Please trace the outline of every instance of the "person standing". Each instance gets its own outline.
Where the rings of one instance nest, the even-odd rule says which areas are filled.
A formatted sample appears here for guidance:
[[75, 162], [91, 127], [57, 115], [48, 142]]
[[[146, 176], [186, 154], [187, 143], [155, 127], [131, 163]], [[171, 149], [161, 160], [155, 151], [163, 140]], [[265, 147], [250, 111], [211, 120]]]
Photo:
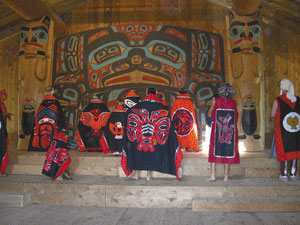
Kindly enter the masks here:
[[6, 167], [8, 163], [8, 154], [7, 149], [8, 151], [9, 142], [7, 130], [7, 119], [11, 120], [11, 116], [14, 114], [8, 112], [4, 101], [7, 99], [7, 94], [5, 89], [1, 89], [3, 90], [0, 90], [0, 176], [7, 176], [5, 172]]
[[238, 133], [237, 126], [238, 114], [236, 105], [236, 101], [231, 98], [235, 95], [235, 91], [231, 85], [227, 83], [223, 83], [218, 89], [219, 97], [213, 97], [208, 113], [208, 117], [212, 117], [212, 124], [210, 142], [208, 162], [210, 162], [211, 168], [211, 175], [208, 181], [216, 181], [216, 174], [215, 176], [216, 169], [216, 163], [224, 164], [224, 181], [228, 181], [229, 177], [229, 164], [239, 164], [240, 160], [238, 148]]
[[106, 153], [113, 153], [114, 156], [118, 156], [121, 155], [122, 151], [122, 143], [124, 135], [124, 129], [126, 122], [127, 118], [126, 114], [126, 110], [123, 105], [123, 101], [118, 101], [117, 104], [116, 108], [112, 111], [107, 123], [105, 130], [105, 134], [107, 142], [109, 147], [109, 151]]
[[7, 94], [5, 89], [1, 90], [0, 91], [0, 107], [2, 111], [2, 113], [4, 117], [5, 123], [7, 123], [7, 119], [11, 120], [11, 116], [14, 114], [8, 112], [7, 109], [7, 108], [4, 101], [7, 99]]
[[[123, 139], [123, 150], [121, 160], [122, 167], [126, 175], [129, 176], [133, 170], [141, 171], [142, 170], [147, 171], [147, 180], [151, 180], [151, 171], [155, 171], [173, 175], [175, 175], [179, 181], [178, 172], [183, 156], [176, 136], [174, 127], [169, 114], [168, 107], [162, 104], [160, 99], [157, 96], [156, 89], [150, 87], [147, 91], [147, 95], [143, 100], [127, 111], [127, 121], [124, 132], [125, 135]], [[133, 178], [137, 180], [139, 175], [137, 172]]]
[[192, 99], [185, 88], [181, 88], [179, 95], [176, 98], [172, 106], [171, 113], [171, 117], [174, 124], [175, 129], [176, 133], [181, 149], [188, 152], [195, 151], [195, 152], [199, 151], [198, 148], [198, 130], [196, 118], [195, 108]]
[[54, 136], [61, 131], [62, 128], [65, 128], [65, 116], [61, 106], [59, 102], [54, 95], [54, 91], [55, 91], [53, 87], [49, 86], [45, 92], [44, 98], [38, 109], [36, 114], [34, 127], [31, 136], [28, 148], [28, 151], [34, 151], [47, 152], [47, 151]]
[[8, 156], [7, 152], [8, 146], [8, 137], [6, 127], [5, 119], [1, 107], [0, 109], [0, 176], [6, 176], [5, 171], [8, 161]]
[[280, 82], [281, 95], [275, 99], [272, 107], [271, 116], [275, 118], [275, 139], [278, 161], [281, 162], [280, 171], [280, 178], [289, 178], [296, 179], [297, 167], [297, 159], [300, 158], [300, 97], [295, 96], [295, 92], [293, 83], [288, 79], [282, 79]]
[[88, 105], [84, 107], [83, 111], [80, 115], [80, 118], [76, 132], [76, 138], [78, 145], [80, 151], [97, 152], [109, 153], [109, 148], [107, 140], [104, 134], [105, 129], [108, 120], [111, 114], [107, 106], [104, 102], [102, 97], [98, 98], [98, 96], [93, 96]]

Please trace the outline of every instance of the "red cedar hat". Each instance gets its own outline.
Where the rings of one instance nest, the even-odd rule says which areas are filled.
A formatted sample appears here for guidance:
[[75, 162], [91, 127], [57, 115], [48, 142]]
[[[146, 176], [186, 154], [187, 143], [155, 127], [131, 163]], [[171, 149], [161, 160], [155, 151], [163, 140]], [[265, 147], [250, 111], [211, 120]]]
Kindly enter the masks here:
[[135, 90], [130, 90], [126, 95], [125, 97], [127, 98], [128, 97], [140, 97], [133, 91]]

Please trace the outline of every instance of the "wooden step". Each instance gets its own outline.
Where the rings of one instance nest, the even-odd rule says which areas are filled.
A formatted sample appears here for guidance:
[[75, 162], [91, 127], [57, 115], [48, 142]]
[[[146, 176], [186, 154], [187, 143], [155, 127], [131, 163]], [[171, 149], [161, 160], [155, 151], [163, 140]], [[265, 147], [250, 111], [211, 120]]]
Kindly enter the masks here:
[[24, 207], [30, 204], [31, 202], [31, 197], [29, 193], [19, 192], [0, 191], [0, 206], [7, 207]]
[[197, 212], [296, 212], [300, 211], [300, 197], [274, 197], [266, 198], [258, 197], [260, 198], [250, 197], [252, 198], [246, 197], [222, 197], [220, 198], [200, 198], [192, 200], [192, 211]]
[[[71, 158], [72, 162], [70, 166], [70, 172], [75, 175], [92, 175], [117, 176], [123, 177], [123, 172], [119, 169], [121, 157], [118, 157], [97, 152], [86, 152], [70, 151]], [[240, 177], [250, 177], [254, 178], [259, 177], [273, 177], [277, 178], [279, 175], [279, 164], [276, 159], [270, 159], [268, 154], [265, 152], [254, 152], [248, 153], [241, 154], [241, 163], [236, 165], [231, 165], [230, 170], [230, 175]], [[46, 152], [29, 152], [22, 150], [9, 150], [9, 162], [6, 171], [9, 174], [20, 174], [37, 175], [41, 174], [43, 164], [45, 160]], [[184, 158], [181, 167], [181, 172], [183, 176], [210, 176], [210, 165], [207, 160], [207, 154], [200, 152], [198, 153], [184, 153]], [[217, 176], [222, 176], [224, 172], [223, 165], [217, 165], [217, 169], [216, 172]]]
[[[300, 198], [300, 181], [282, 181], [276, 178], [247, 178], [233, 179], [227, 182], [220, 180], [213, 182], [207, 182], [205, 177], [196, 177], [184, 176], [181, 182], [174, 179], [154, 178], [149, 182], [142, 178], [137, 181], [128, 178], [124, 178], [109, 176], [97, 176], [75, 175], [71, 181], [58, 180], [54, 181], [45, 176], [25, 175], [10, 175], [4, 178], [0, 176], [0, 191], [9, 191], [22, 192], [30, 194], [32, 203], [41, 204], [84, 206], [139, 208], [194, 208], [199, 211], [204, 204], [203, 201], [209, 199], [213, 201], [225, 201], [221, 198], [232, 199], [232, 206], [231, 210], [235, 211], [238, 199], [245, 199], [246, 204], [250, 204], [253, 198], [268, 200], [268, 204], [273, 201], [281, 202], [276, 198], [292, 199], [296, 199], [294, 203]], [[195, 203], [201, 198], [201, 203]], [[282, 205], [288, 205], [284, 201]], [[212, 206], [217, 203], [211, 202]], [[267, 202], [262, 202], [262, 204], [267, 204]], [[285, 206], [284, 210], [289, 210]]]

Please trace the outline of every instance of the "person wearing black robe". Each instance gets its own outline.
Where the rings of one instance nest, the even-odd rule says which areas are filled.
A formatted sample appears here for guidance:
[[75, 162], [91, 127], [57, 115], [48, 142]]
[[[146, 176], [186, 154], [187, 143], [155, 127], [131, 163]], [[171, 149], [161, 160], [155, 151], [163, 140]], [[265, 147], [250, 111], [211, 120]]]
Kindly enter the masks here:
[[106, 130], [106, 137], [109, 147], [109, 152], [114, 154], [116, 156], [120, 155], [122, 151], [122, 142], [124, 135], [124, 127], [126, 123], [127, 118], [126, 115], [126, 110], [123, 105], [123, 102], [119, 101], [116, 107], [112, 112], [107, 123]]
[[[181, 151], [179, 145], [167, 106], [163, 105], [157, 96], [155, 88], [148, 88], [147, 95], [143, 100], [127, 111], [127, 122], [125, 128], [125, 136], [123, 140], [123, 149], [121, 163], [123, 169], [126, 175], [129, 176], [132, 170], [137, 170], [154, 171], [174, 175], [179, 179], [178, 172], [183, 156]], [[147, 175], [147, 180], [151, 179], [149, 172]], [[138, 179], [138, 172], [135, 178]]]
[[78, 127], [76, 131], [76, 137], [80, 152], [86, 150], [91, 152], [95, 151], [98, 152], [103, 151], [103, 153], [108, 153], [109, 147], [104, 133], [107, 122], [110, 116], [110, 112], [108, 108], [102, 99], [98, 99], [95, 95], [94, 97], [90, 102], [83, 110], [80, 116], [80, 120], [78, 124]]
[[68, 151], [66, 146], [67, 138], [68, 137], [65, 130], [61, 132], [54, 136], [52, 140], [46, 155], [46, 159], [42, 170], [42, 174], [43, 174], [50, 177], [54, 180], [61, 176], [65, 180], [71, 180], [72, 178], [69, 174], [68, 169], [71, 162], [71, 159]]

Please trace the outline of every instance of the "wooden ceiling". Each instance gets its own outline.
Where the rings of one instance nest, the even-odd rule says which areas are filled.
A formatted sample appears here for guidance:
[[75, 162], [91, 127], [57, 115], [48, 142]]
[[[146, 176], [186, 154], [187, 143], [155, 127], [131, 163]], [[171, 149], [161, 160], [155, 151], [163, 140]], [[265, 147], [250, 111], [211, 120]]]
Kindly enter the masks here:
[[[295, 34], [300, 34], [300, 0], [262, 0], [262, 3], [260, 7], [264, 24], [272, 26], [284, 28], [287, 32], [291, 32]], [[16, 2], [17, 5], [19, 1], [27, 2], [23, 0], [0, 0], [0, 40], [5, 39], [10, 36], [17, 33], [22, 25], [28, 22], [28, 21], [14, 10], [7, 6], [7, 2]], [[63, 21], [66, 22], [66, 14], [70, 13], [71, 10], [81, 7], [89, 2], [94, 0], [34, 0], [41, 2]], [[207, 1], [226, 8], [230, 9], [234, 0], [207, 0]], [[197, 2], [197, 0], [176, 0], [179, 1], [190, 1]], [[114, 1], [112, 0], [102, 0], [105, 1]], [[199, 2], [203, 2], [203, 0], [199, 0]], [[141, 1], [146, 3], [148, 1]], [[119, 3], [122, 0], [118, 0]]]

